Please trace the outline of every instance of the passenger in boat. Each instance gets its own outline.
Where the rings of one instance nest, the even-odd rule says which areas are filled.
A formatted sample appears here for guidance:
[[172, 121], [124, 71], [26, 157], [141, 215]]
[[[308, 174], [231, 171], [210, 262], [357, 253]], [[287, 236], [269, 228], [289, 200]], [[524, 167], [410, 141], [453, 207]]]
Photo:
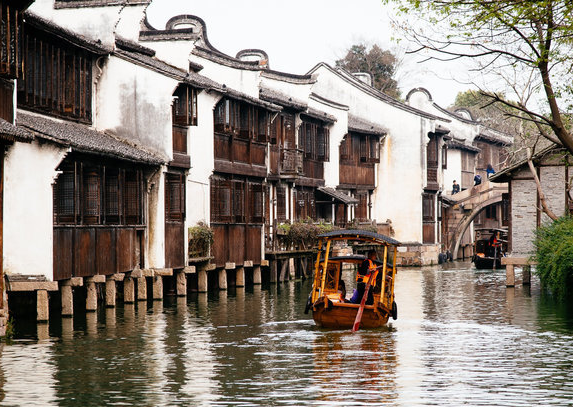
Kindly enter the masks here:
[[490, 256], [494, 256], [495, 251], [496, 253], [495, 247], [499, 248], [501, 245], [500, 237], [500, 233], [501, 232], [497, 231], [491, 234], [488, 244], [489, 248]]
[[[375, 262], [376, 260], [376, 250], [372, 250], [368, 252], [368, 257], [361, 264], [358, 270], [357, 277], [357, 286], [350, 301], [350, 302], [358, 304], [361, 302], [368, 281], [372, 273], [377, 274], [378, 270]], [[374, 290], [370, 289], [366, 303], [366, 305], [372, 305], [374, 301], [373, 295], [373, 291]], [[376, 274], [372, 279], [372, 287], [374, 287], [376, 283]]]
[[338, 290], [340, 297], [340, 302], [349, 302], [346, 298], [346, 290], [345, 281], [341, 279], [340, 278], [338, 285]]

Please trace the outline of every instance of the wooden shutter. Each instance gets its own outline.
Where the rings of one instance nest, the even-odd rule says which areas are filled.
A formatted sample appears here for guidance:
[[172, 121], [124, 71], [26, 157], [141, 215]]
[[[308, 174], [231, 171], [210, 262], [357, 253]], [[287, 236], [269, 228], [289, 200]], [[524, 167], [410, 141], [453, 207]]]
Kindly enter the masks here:
[[165, 200], [166, 216], [168, 221], [181, 222], [184, 220], [185, 208], [185, 204], [184, 175], [179, 173], [166, 173]]
[[67, 224], [74, 223], [76, 210], [75, 209], [75, 202], [76, 190], [74, 165], [72, 164], [59, 169], [63, 172], [57, 178], [54, 189], [54, 216], [56, 224]]
[[100, 185], [101, 178], [97, 167], [89, 167], [84, 169], [83, 174], [83, 222], [86, 224], [98, 224], [100, 220], [101, 210]]
[[324, 128], [320, 127], [317, 127], [316, 132], [317, 155], [318, 160], [324, 161], [325, 159], [326, 154], [325, 135]]
[[367, 141], [366, 136], [363, 135], [359, 137], [360, 143], [359, 141], [360, 149], [360, 161], [363, 162], [367, 162], [368, 160]]
[[129, 225], [142, 223], [140, 188], [139, 181], [140, 171], [125, 170], [124, 175], [123, 195], [124, 201], [124, 222]]
[[241, 180], [232, 180], [233, 189], [233, 193], [232, 202], [234, 221], [238, 223], [242, 223], [246, 222], [245, 196], [245, 182]]
[[264, 223], [264, 201], [263, 185], [258, 183], [249, 183], [249, 207], [250, 223]]
[[279, 184], [276, 188], [277, 210], [277, 220], [280, 221], [285, 221], [286, 219], [286, 186], [280, 185]]
[[118, 169], [106, 167], [105, 170], [105, 176], [104, 180], [105, 184], [104, 193], [104, 209], [105, 223], [110, 224], [114, 224], [119, 223], [120, 217], [120, 192], [119, 173]]

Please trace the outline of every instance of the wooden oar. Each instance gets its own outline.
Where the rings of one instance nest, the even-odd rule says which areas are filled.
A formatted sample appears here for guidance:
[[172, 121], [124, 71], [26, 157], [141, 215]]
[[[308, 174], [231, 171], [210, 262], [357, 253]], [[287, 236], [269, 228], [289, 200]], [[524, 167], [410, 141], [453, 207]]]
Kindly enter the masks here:
[[367, 284], [365, 288], [364, 294], [361, 301], [354, 324], [352, 328], [352, 332], [356, 332], [359, 328], [364, 309], [368, 296], [370, 288], [371, 288], [371, 283], [376, 273], [372, 272], [368, 280]]

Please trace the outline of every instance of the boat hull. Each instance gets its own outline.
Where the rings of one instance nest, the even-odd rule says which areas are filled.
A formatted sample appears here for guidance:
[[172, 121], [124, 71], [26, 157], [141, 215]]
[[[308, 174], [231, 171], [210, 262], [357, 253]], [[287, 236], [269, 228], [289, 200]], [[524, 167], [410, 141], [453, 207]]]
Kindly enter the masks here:
[[[360, 304], [342, 303], [327, 301], [320, 299], [313, 305], [313, 319], [318, 326], [322, 328], [337, 329], [352, 329]], [[370, 306], [365, 306], [360, 325], [360, 329], [369, 329], [383, 327], [389, 320], [390, 312], [380, 305], [378, 307]]]
[[476, 255], [473, 260], [476, 269], [493, 269], [494, 267], [494, 260], [495, 262], [495, 268], [497, 269], [501, 269], [506, 267], [501, 262], [501, 258], [488, 257], [484, 257], [478, 256]]

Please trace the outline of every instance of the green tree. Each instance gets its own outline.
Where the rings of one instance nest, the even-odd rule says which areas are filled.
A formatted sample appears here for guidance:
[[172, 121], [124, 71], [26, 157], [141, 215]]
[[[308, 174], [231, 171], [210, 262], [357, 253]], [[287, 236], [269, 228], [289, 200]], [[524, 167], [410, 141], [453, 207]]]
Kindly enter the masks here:
[[371, 74], [373, 81], [373, 86], [377, 89], [393, 97], [400, 98], [400, 92], [398, 88], [398, 83], [395, 77], [399, 64], [398, 58], [390, 51], [384, 50], [375, 44], [368, 50], [366, 44], [358, 44], [350, 47], [345, 57], [336, 61], [334, 66], [343, 68], [352, 73], [364, 72]]
[[477, 72], [490, 78], [494, 75], [505, 83], [506, 88], [515, 93], [517, 102], [510, 102], [494, 90], [499, 89], [499, 82], [486, 80], [480, 91], [494, 102], [511, 107], [518, 117], [524, 118], [534, 123], [542, 136], [564, 147], [573, 154], [573, 134], [566, 124], [564, 113], [573, 109], [573, 85], [570, 79], [573, 66], [573, 3], [569, 0], [417, 0], [383, 0], [384, 3], [398, 3], [399, 15], [404, 16], [407, 21], [397, 23], [405, 37], [416, 46], [408, 52], [421, 53], [426, 58], [450, 61], [468, 59], [474, 62]]

